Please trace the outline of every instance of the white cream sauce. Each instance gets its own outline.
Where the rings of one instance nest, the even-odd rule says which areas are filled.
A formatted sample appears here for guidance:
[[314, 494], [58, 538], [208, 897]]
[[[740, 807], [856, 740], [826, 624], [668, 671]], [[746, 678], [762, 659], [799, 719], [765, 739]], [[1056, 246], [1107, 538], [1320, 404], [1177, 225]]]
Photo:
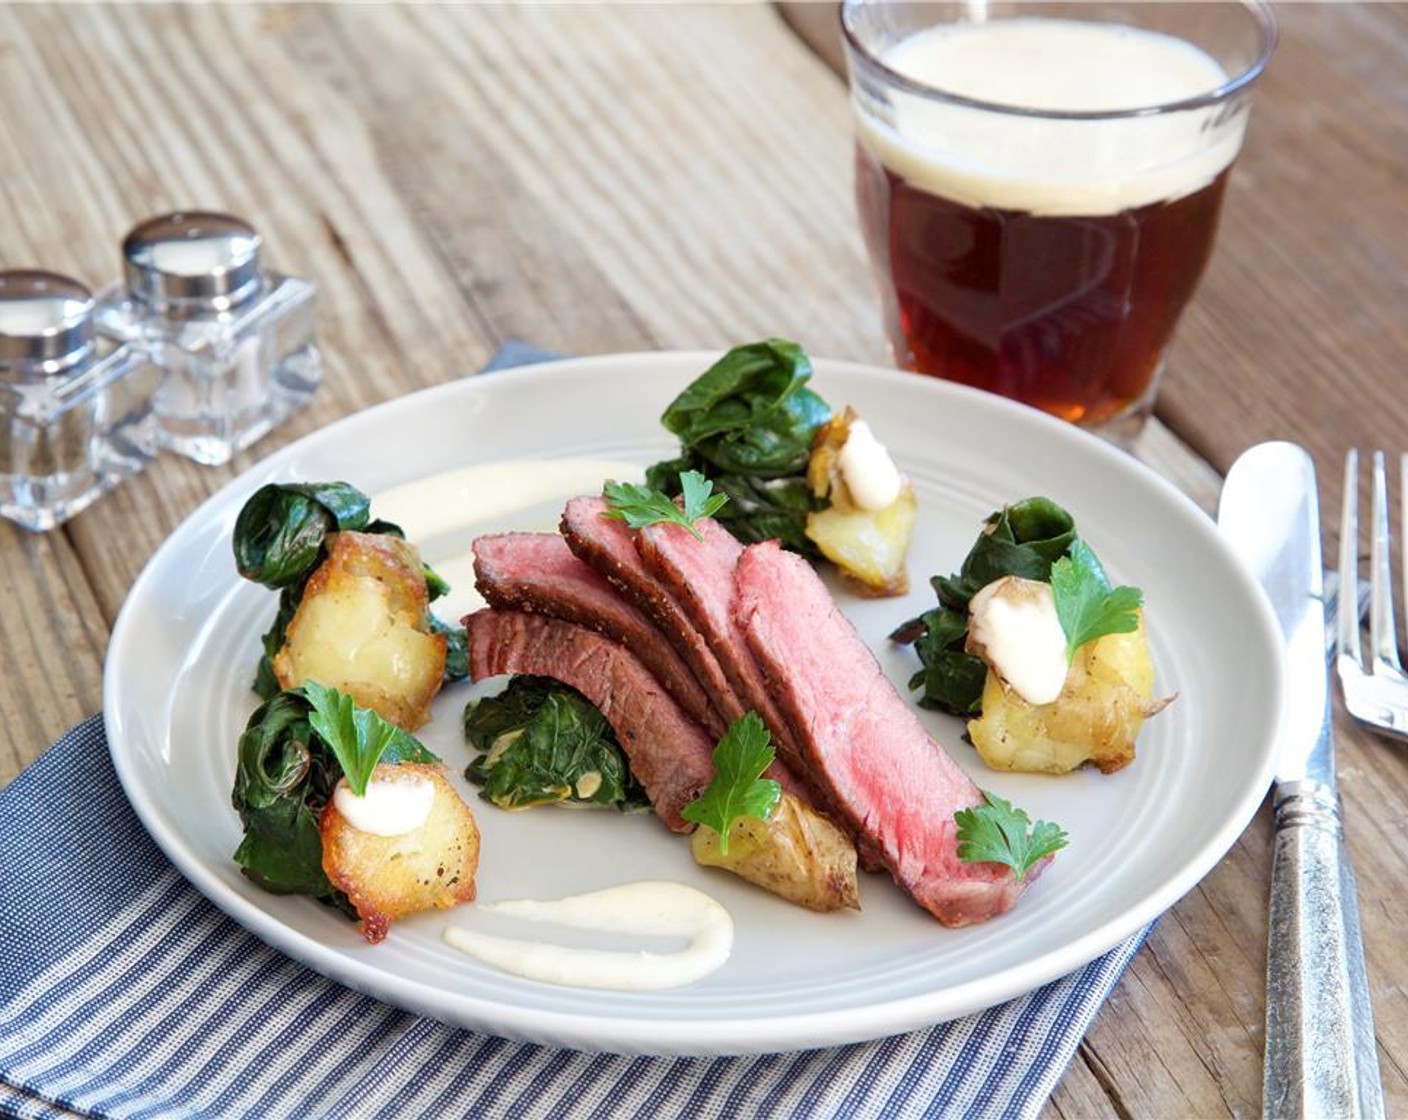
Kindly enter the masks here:
[[435, 787], [429, 779], [418, 777], [387, 779], [373, 777], [368, 781], [364, 795], [357, 796], [343, 780], [336, 788], [332, 799], [336, 808], [352, 828], [367, 834], [385, 837], [405, 835], [422, 827], [428, 818], [435, 799]]
[[895, 502], [903, 489], [903, 478], [887, 449], [874, 435], [868, 424], [863, 420], [854, 420], [849, 425], [847, 438], [838, 456], [838, 466], [848, 492], [857, 506], [865, 511], [878, 511], [886, 508]]
[[[431, 605], [435, 615], [447, 620], [458, 619], [487, 605], [475, 588], [473, 558], [462, 540], [453, 544], [454, 552], [434, 538], [483, 526], [488, 531], [503, 531], [507, 526], [532, 531], [555, 531], [563, 505], [574, 496], [600, 493], [605, 481], [643, 482], [643, 467], [623, 460], [582, 458], [500, 460], [441, 473], [378, 492], [371, 497], [375, 516], [398, 524], [451, 589], [449, 596]], [[529, 513], [541, 506], [541, 518]]]
[[1015, 692], [1034, 706], [1056, 701], [1067, 676], [1066, 638], [1057, 613], [1050, 584], [1007, 575], [983, 587], [970, 601], [969, 637], [992, 669]]
[[688, 945], [674, 952], [596, 949], [490, 935], [455, 925], [444, 929], [446, 943], [474, 958], [521, 977], [562, 986], [631, 991], [659, 990], [691, 984], [718, 969], [731, 954], [734, 924], [727, 910], [708, 895], [683, 884], [665, 881], [641, 881], [552, 901], [520, 900], [481, 904], [476, 909], [531, 922], [638, 937], [688, 938]]
[[[609, 459], [565, 458], [496, 461], [445, 472], [376, 493], [372, 504], [377, 517], [394, 522], [402, 528], [409, 540], [420, 542], [482, 522], [498, 521], [542, 503], [565, 503], [569, 498], [585, 494], [599, 494], [605, 480], [643, 482], [643, 468], [637, 464]], [[543, 529], [556, 528], [558, 508]]]

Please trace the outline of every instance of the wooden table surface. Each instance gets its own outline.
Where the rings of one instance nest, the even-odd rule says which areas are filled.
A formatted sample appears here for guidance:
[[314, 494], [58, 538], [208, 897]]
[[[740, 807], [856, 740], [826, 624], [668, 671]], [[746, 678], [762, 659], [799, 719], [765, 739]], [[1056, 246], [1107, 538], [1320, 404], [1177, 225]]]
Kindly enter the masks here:
[[[788, 13], [804, 37], [771, 7], [14, 6], [0, 9], [0, 168], [8, 220], [0, 224], [0, 266], [46, 266], [98, 286], [117, 274], [119, 238], [140, 217], [184, 206], [233, 210], [261, 228], [276, 266], [318, 279], [327, 380], [311, 408], [225, 468], [203, 468], [169, 456], [58, 531], [38, 536], [0, 522], [0, 782], [10, 779], [70, 725], [100, 709], [104, 645], [129, 586], [156, 548], [197, 503], [262, 456], [348, 412], [473, 371], [510, 337], [577, 354], [663, 348], [718, 348], [770, 334], [798, 339], [815, 355], [885, 362], [880, 326], [852, 208], [850, 115], [843, 83], [824, 61], [832, 28], [823, 9]], [[1408, 447], [1408, 8], [1377, 4], [1282, 7], [1280, 50], [1261, 86], [1244, 155], [1231, 183], [1219, 248], [1177, 344], [1157, 415], [1137, 453], [1211, 509], [1222, 473], [1240, 450], [1266, 437], [1306, 444], [1321, 467], [1330, 549], [1344, 449]], [[1098, 1018], [1046, 1108], [1050, 1116], [1216, 1116], [1259, 1111], [1270, 828], [1265, 808], [1219, 866], [1163, 918]], [[1408, 904], [1408, 752], [1340, 721], [1342, 789], [1360, 896], [1389, 1114], [1408, 1115]]]

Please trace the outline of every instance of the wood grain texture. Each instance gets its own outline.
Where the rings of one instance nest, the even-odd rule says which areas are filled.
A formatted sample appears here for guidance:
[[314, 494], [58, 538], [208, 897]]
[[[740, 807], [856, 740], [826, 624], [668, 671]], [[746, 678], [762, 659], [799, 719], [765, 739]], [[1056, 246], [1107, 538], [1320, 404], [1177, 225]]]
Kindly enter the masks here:
[[[318, 279], [327, 382], [310, 408], [224, 469], [165, 458], [58, 532], [38, 537], [0, 524], [0, 784], [101, 702], [101, 661], [109, 632], [132, 581], [161, 542], [199, 502], [263, 456], [327, 422], [374, 403], [472, 372], [509, 337], [579, 354], [655, 348], [712, 348], [771, 333], [799, 338], [814, 354], [884, 362], [880, 324], [852, 211], [850, 117], [842, 81], [810, 47], [835, 53], [835, 11], [819, 5], [748, 6], [467, 6], [160, 5], [0, 6], [0, 104], [24, 109], [0, 114], [0, 194], [14, 219], [0, 224], [0, 266], [47, 265], [99, 286], [117, 273], [119, 238], [140, 217], [185, 205], [232, 209], [262, 229], [275, 266]], [[1408, 275], [1408, 8], [1392, 5], [1283, 6], [1282, 46], [1261, 90], [1211, 270], [1178, 340], [1158, 415], [1135, 451], [1211, 513], [1221, 475], [1238, 451], [1264, 437], [1291, 437], [1311, 447], [1329, 480], [1345, 446], [1408, 446], [1408, 396], [1403, 391]], [[1047, 1105], [1049, 1116], [1244, 1116], [1258, 1112], [1270, 826], [1264, 811], [1213, 872], [1158, 923]], [[1360, 891], [1390, 1114], [1408, 1115], [1408, 955], [1401, 952], [1408, 850], [1408, 753], [1342, 726], [1343, 790]], [[1325, 486], [1327, 513], [1338, 511], [1337, 487]]]

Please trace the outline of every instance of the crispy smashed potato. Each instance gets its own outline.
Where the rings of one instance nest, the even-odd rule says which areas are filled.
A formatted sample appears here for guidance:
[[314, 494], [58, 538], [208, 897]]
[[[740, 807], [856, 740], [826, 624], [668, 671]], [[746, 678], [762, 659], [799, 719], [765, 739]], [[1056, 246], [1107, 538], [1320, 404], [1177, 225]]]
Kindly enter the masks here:
[[331, 883], [347, 895], [361, 919], [365, 939], [373, 944], [385, 938], [392, 921], [426, 910], [450, 908], [475, 899], [480, 837], [473, 813], [436, 766], [408, 763], [376, 766], [371, 780], [405, 782], [428, 780], [436, 787], [428, 818], [419, 828], [398, 836], [382, 836], [360, 831], [349, 823], [330, 798], [319, 820], [323, 869]]
[[1136, 740], [1144, 719], [1157, 713], [1174, 698], [1153, 700], [1153, 669], [1141, 614], [1139, 629], [1129, 633], [1107, 635], [1078, 649], [1059, 697], [1049, 704], [1034, 706], [1006, 686], [990, 668], [982, 695], [982, 716], [968, 723], [968, 733], [986, 765], [998, 770], [1063, 774], [1089, 762], [1108, 775], [1134, 760]]
[[808, 463], [807, 481], [815, 497], [831, 499], [828, 508], [808, 514], [805, 532], [826, 558], [836, 564], [844, 581], [854, 591], [872, 597], [900, 596], [909, 590], [905, 562], [915, 523], [917, 505], [912, 484], [906, 479], [897, 499], [881, 510], [867, 510], [858, 506], [849, 494], [838, 460], [848, 438], [851, 424], [859, 418], [849, 406], [819, 430]]
[[431, 632], [427, 590], [423, 568], [416, 547], [394, 536], [346, 531], [328, 537], [328, 556], [309, 578], [299, 606], [286, 630], [285, 644], [271, 661], [279, 686], [288, 690], [310, 679], [350, 694], [357, 704], [410, 731], [428, 722], [430, 702], [441, 687], [446, 656], [446, 637]]
[[720, 852], [720, 833], [704, 825], [696, 829], [691, 838], [692, 851], [698, 864], [725, 869], [794, 903], [818, 911], [860, 908], [856, 875], [857, 852], [847, 835], [801, 800], [786, 792], [767, 821], [747, 816], [736, 819], [730, 829], [728, 854]]

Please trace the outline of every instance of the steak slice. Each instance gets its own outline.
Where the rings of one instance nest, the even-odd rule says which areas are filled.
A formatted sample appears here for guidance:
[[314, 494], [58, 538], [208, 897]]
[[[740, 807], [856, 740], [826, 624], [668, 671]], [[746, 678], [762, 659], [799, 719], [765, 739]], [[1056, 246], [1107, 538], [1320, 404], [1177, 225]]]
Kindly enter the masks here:
[[[757, 706], [746, 693], [738, 692], [702, 633], [691, 620], [672, 591], [647, 568], [638, 549], [638, 533], [618, 519], [605, 516], [608, 506], [600, 496], [581, 496], [568, 502], [561, 520], [561, 531], [571, 551], [611, 582], [649, 616], [691, 669], [726, 726]], [[764, 774], [779, 782], [784, 789], [823, 811], [814, 791], [779, 755]], [[765, 711], [758, 710], [777, 741], [778, 734]], [[733, 540], [721, 526], [718, 531]]]
[[624, 647], [583, 626], [542, 615], [490, 608], [475, 612], [464, 619], [468, 635], [470, 676], [475, 682], [503, 674], [528, 674], [552, 677], [582, 693], [602, 712], [627, 756], [632, 773], [643, 786], [657, 815], [675, 832], [687, 832], [693, 827], [679, 813], [711, 780], [714, 772], [712, 757], [713, 741], [692, 721], [638, 658]]
[[726, 726], [750, 710], [734, 690], [716, 657], [669, 591], [645, 566], [636, 547], [636, 533], [619, 520], [604, 516], [608, 507], [600, 496], [584, 496], [569, 500], [561, 520], [561, 531], [571, 551], [617, 587], [652, 619], [658, 628], [689, 666]]
[[779, 756], [768, 773], [828, 816], [854, 839], [862, 868], [876, 871], [883, 863], [864, 834], [857, 832], [849, 819], [833, 805], [831, 792], [825, 784], [812, 779], [813, 766], [804, 754], [791, 724], [779, 708], [772, 689], [735, 618], [736, 567], [744, 548], [728, 530], [713, 519], [701, 518], [694, 523], [703, 538], [702, 542], [681, 525], [662, 523], [649, 526], [636, 533], [636, 546], [649, 572], [661, 582], [705, 639], [742, 702], [757, 711], [770, 731]]
[[988, 862], [966, 863], [958, 859], [954, 813], [981, 801], [980, 790], [927, 733], [906, 700], [898, 694], [867, 645], [835, 605], [822, 581], [805, 561], [770, 542], [746, 547], [736, 569], [736, 617], [810, 765], [807, 776], [825, 785], [834, 804], [862, 836], [869, 839], [897, 883], [946, 927], [980, 922], [1009, 910], [1038, 871], [1017, 883], [1006, 866]]
[[491, 606], [546, 615], [593, 629], [617, 641], [631, 651], [674, 697], [688, 716], [716, 740], [727, 730], [692, 671], [650, 619], [595, 569], [575, 556], [562, 536], [555, 533], [512, 532], [478, 537], [473, 543], [477, 587]]
[[660, 582], [703, 638], [723, 670], [732, 689], [747, 707], [756, 710], [769, 728], [780, 754], [795, 770], [800, 754], [791, 729], [780, 713], [768, 685], [735, 620], [732, 607], [735, 590], [735, 569], [744, 547], [728, 530], [711, 518], [701, 518], [694, 522], [703, 539], [698, 539], [683, 525], [657, 522], [636, 532], [636, 547], [648, 571]]

